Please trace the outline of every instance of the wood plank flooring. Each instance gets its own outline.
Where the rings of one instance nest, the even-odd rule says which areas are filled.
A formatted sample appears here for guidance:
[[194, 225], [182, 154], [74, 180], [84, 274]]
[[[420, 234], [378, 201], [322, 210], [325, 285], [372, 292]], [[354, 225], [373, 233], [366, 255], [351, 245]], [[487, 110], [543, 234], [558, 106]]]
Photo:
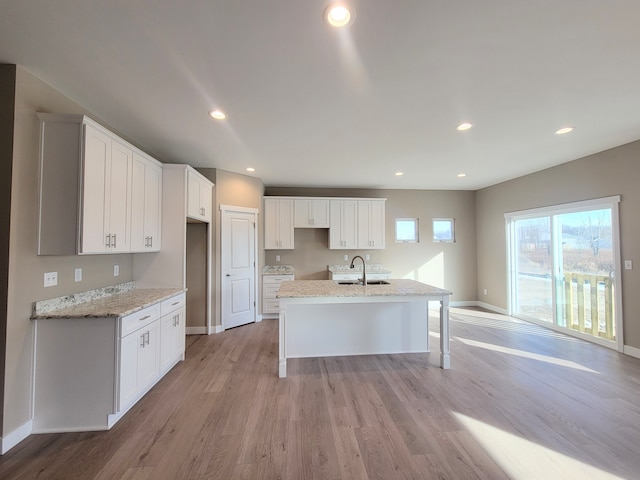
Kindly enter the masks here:
[[0, 458], [0, 479], [12, 479], [161, 479], [222, 480], [233, 479], [491, 479], [640, 479], [640, 360], [510, 318], [473, 309], [451, 309], [451, 371], [439, 369], [438, 330], [432, 330], [433, 353], [288, 360], [288, 379], [277, 378], [278, 323], [270, 319], [213, 336], [188, 336], [187, 359], [174, 369], [109, 432], [33, 435]]

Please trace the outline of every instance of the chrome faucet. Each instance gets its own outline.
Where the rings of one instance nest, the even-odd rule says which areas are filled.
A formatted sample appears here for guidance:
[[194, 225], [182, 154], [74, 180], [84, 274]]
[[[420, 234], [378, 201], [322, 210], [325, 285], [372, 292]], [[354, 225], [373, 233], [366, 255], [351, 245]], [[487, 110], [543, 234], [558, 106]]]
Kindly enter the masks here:
[[352, 270], [354, 267], [354, 261], [358, 258], [362, 261], [363, 267], [363, 277], [361, 280], [364, 286], [368, 285], [367, 284], [366, 277], [366, 266], [365, 261], [363, 257], [359, 255], [355, 256], [354, 256], [351, 262], [350, 267]]

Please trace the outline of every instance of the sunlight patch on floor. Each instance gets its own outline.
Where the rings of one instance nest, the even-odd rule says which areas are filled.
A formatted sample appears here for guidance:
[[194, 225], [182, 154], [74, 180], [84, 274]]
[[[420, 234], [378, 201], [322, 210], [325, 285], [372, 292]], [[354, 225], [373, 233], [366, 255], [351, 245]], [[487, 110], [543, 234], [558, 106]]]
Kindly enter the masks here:
[[521, 350], [487, 343], [460, 337], [456, 337], [460, 342], [473, 347], [481, 348], [493, 351], [530, 359], [547, 363], [559, 366], [571, 368], [591, 373], [600, 374], [598, 372], [575, 362], [554, 357], [528, 352]]
[[623, 480], [622, 478], [571, 457], [472, 418], [462, 414], [454, 412], [455, 416], [460, 422], [478, 441], [494, 460], [500, 465], [510, 478], [517, 479], [574, 479]]
[[525, 333], [539, 336], [550, 337], [573, 343], [586, 343], [585, 341], [556, 331], [521, 320], [499, 314], [490, 314], [483, 312], [468, 310], [457, 310], [454, 312], [452, 308], [451, 321], [456, 321], [481, 326]]

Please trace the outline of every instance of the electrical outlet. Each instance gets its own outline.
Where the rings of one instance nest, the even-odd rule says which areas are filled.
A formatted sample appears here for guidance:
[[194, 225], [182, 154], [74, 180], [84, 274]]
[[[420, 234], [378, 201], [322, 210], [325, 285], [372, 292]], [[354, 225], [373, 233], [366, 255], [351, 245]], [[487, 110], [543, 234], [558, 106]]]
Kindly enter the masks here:
[[624, 268], [628, 270], [632, 270], [633, 269], [633, 265], [632, 260], [625, 260], [624, 263]]
[[344, 258], [344, 261], [348, 261], [349, 259], [348, 255], [345, 254], [343, 258]]
[[368, 254], [365, 255], [365, 260], [368, 261], [370, 260], [370, 255]]
[[44, 274], [44, 287], [48, 287], [55, 286], [58, 284], [57, 272], [48, 272]]
[[115, 264], [113, 270], [113, 274], [115, 277], [119, 276], [119, 265]]
[[484, 295], [488, 295], [488, 290], [485, 288], [483, 291]]
[[275, 261], [278, 262], [280, 262], [281, 258], [280, 255], [276, 255], [275, 257]]
[[75, 282], [81, 282], [82, 280], [82, 268], [76, 268], [74, 272], [74, 276]]

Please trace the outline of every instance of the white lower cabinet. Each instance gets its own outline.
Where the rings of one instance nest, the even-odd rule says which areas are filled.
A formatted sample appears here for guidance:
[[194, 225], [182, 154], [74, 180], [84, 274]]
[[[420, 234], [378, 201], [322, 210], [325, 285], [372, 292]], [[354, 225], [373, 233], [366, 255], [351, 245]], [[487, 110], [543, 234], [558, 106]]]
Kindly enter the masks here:
[[119, 398], [117, 411], [121, 411], [131, 405], [153, 385], [160, 372], [160, 305], [154, 305], [121, 319], [121, 330], [119, 372]]
[[105, 430], [110, 428], [176, 364], [185, 358], [185, 293], [180, 293], [124, 317], [90, 318], [49, 318], [35, 321], [36, 338], [33, 433], [42, 433]]
[[185, 313], [185, 293], [161, 302], [161, 330], [160, 369], [163, 373], [175, 365], [179, 361], [184, 359], [185, 349], [186, 322]]
[[282, 282], [287, 281], [294, 280], [294, 275], [289, 274], [287, 275], [263, 275], [263, 303], [262, 307], [263, 316], [277, 316], [279, 313], [279, 301], [276, 296]]

